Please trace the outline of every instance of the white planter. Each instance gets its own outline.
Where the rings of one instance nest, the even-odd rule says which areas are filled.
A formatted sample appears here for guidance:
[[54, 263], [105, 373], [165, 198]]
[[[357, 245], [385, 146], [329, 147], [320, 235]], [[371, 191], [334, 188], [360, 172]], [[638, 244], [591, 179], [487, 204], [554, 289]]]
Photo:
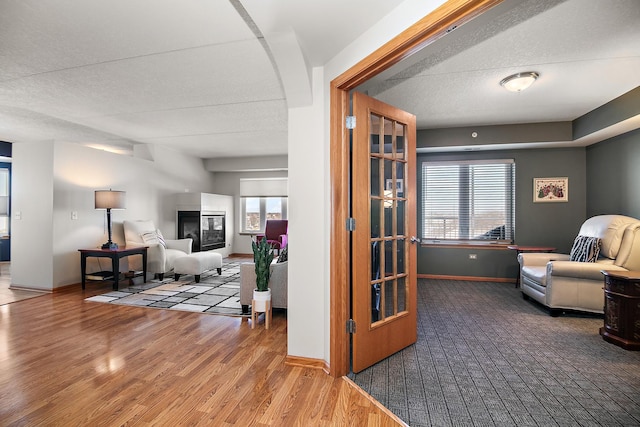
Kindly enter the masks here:
[[261, 291], [253, 290], [253, 299], [254, 303], [253, 312], [267, 312], [267, 301], [271, 301], [271, 288], [266, 291]]

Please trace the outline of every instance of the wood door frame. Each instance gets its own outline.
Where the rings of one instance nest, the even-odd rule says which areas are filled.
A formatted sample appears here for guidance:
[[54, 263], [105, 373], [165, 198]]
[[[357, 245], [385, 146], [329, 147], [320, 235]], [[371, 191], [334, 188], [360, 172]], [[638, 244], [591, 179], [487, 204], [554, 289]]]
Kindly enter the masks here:
[[346, 323], [349, 318], [350, 304], [350, 256], [349, 233], [345, 227], [349, 212], [349, 134], [344, 125], [344, 119], [349, 113], [349, 91], [376, 75], [431, 44], [451, 30], [475, 18], [504, 0], [449, 0], [333, 80], [330, 85], [330, 198], [331, 207], [330, 290], [330, 355], [329, 374], [334, 377], [346, 375], [349, 371], [349, 335], [346, 330]]

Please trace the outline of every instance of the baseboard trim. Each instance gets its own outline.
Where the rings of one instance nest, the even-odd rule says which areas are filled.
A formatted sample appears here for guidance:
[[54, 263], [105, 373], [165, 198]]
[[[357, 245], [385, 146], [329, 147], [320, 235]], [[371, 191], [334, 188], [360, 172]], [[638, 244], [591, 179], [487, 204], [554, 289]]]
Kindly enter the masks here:
[[289, 366], [295, 366], [316, 369], [320, 369], [324, 370], [328, 374], [329, 372], [329, 366], [324, 360], [320, 359], [301, 357], [297, 356], [293, 356], [287, 355], [284, 363]]
[[35, 288], [20, 286], [10, 285], [8, 289], [12, 290], [21, 291], [37, 292], [40, 293], [49, 294], [55, 291], [55, 290]]
[[53, 293], [63, 292], [72, 290], [78, 287], [79, 285], [81, 288], [81, 284], [80, 282], [78, 283], [66, 285], [59, 287], [53, 289]]
[[445, 275], [423, 274], [418, 274], [417, 277], [421, 279], [430, 279], [453, 280], [463, 280], [467, 281], [488, 282], [512, 283], [516, 283], [516, 278], [498, 278], [492, 277], [470, 276], [463, 276]]
[[253, 258], [253, 253], [249, 254], [237, 253], [232, 253], [228, 255], [228, 258]]
[[342, 376], [343, 380], [351, 387], [360, 394], [377, 407], [384, 413], [395, 421], [401, 426], [410, 427], [396, 415], [361, 388], [347, 376]]

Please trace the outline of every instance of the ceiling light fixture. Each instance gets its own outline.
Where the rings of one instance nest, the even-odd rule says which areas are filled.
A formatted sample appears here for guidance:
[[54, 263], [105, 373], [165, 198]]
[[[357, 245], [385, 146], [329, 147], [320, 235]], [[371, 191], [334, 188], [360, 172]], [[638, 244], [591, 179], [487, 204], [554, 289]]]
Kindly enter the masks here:
[[520, 92], [528, 88], [540, 75], [536, 72], [522, 72], [506, 77], [500, 81], [500, 85], [509, 91], [514, 92]]

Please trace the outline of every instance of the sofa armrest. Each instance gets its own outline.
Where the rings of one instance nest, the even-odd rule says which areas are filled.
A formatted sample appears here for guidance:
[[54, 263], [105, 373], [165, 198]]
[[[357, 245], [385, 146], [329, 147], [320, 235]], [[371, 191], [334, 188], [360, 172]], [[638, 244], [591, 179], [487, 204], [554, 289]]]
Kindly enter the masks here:
[[[165, 271], [159, 271], [164, 268], [166, 256], [166, 252], [165, 247], [159, 244], [150, 244], [128, 241], [125, 243], [127, 247], [135, 247], [148, 246], [147, 255], [147, 270], [152, 273], [160, 273]], [[129, 264], [130, 269], [138, 270], [142, 270], [142, 261], [136, 257], [130, 257]]]
[[271, 274], [269, 287], [271, 288], [272, 296], [273, 306], [279, 308], [288, 308], [288, 262], [283, 262], [281, 263], [273, 263], [271, 266]]
[[288, 243], [288, 235], [286, 234], [282, 234], [284, 235], [280, 235], [279, 237], [281, 248], [284, 248]]
[[548, 253], [519, 253], [518, 256], [518, 261], [521, 266], [545, 266], [548, 262], [553, 261], [567, 261], [571, 258], [568, 254]]
[[153, 244], [144, 243], [138, 242], [127, 241], [125, 243], [126, 247], [140, 247], [147, 246], [148, 248], [147, 253], [149, 261], [154, 260], [162, 260], [164, 263], [165, 255], [165, 247], [157, 243]]
[[247, 305], [251, 304], [252, 299], [253, 295], [253, 291], [256, 287], [256, 282], [255, 265], [253, 262], [249, 263], [240, 263], [240, 303], [243, 305]]
[[600, 272], [604, 269], [615, 271], [627, 271], [626, 269], [610, 264], [604, 264], [596, 262], [584, 262], [562, 261], [552, 261], [547, 264], [547, 276], [559, 276], [576, 278], [600, 281], [604, 283], [603, 274]]
[[166, 247], [170, 249], [174, 249], [179, 250], [188, 254], [192, 254], [192, 246], [193, 238], [186, 238], [184, 239], [180, 239], [176, 240], [170, 239], [165, 239]]

